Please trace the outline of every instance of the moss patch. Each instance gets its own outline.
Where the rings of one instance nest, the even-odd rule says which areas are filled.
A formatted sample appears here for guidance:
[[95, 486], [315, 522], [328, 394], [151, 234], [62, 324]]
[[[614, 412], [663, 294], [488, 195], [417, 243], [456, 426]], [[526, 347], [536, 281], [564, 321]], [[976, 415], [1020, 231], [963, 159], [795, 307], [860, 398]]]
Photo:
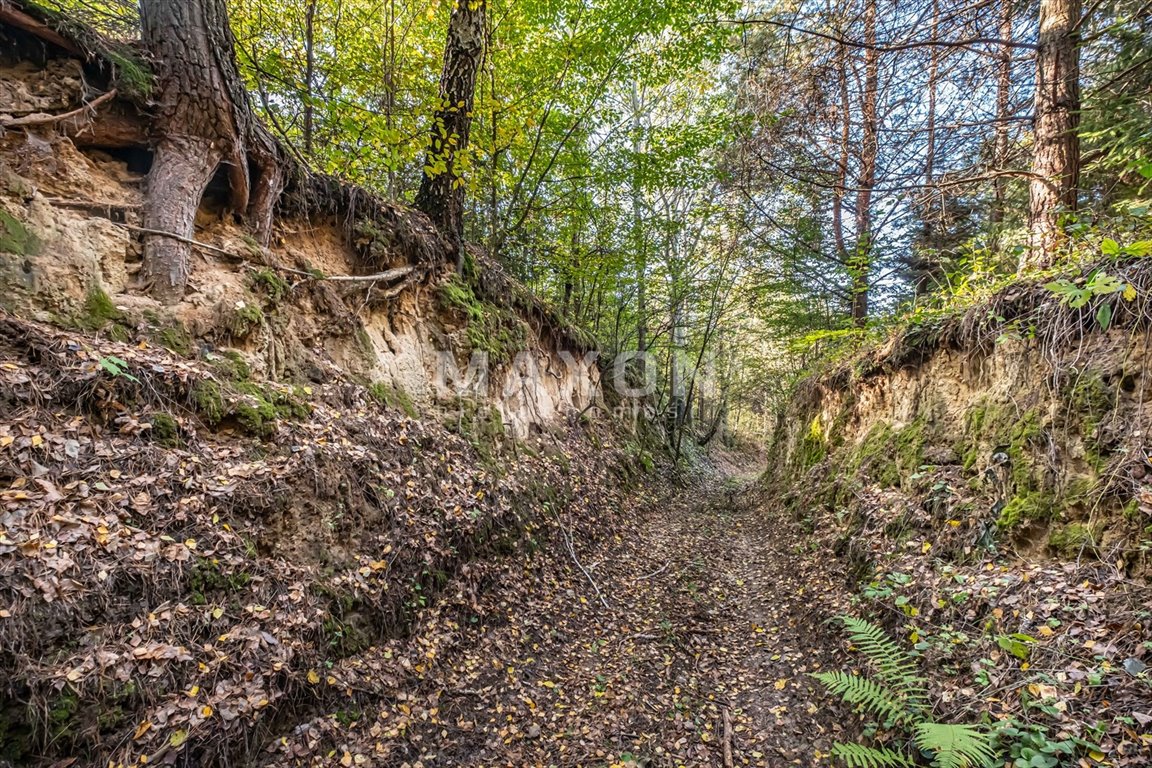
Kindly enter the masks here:
[[151, 414], [151, 437], [161, 444], [172, 447], [178, 446], [180, 442], [179, 425], [175, 418], [168, 414], [163, 412]]
[[235, 339], [242, 339], [263, 328], [265, 316], [261, 307], [254, 303], [240, 302], [233, 310], [226, 323], [228, 333]]
[[278, 303], [286, 296], [290, 289], [289, 284], [276, 272], [269, 268], [262, 268], [252, 273], [248, 279], [249, 287], [255, 292], [265, 294], [273, 303]]
[[77, 323], [80, 327], [90, 330], [99, 330], [111, 322], [120, 318], [121, 314], [117, 309], [108, 294], [98, 286], [94, 286], [87, 293], [83, 307], [83, 314], [77, 319]]
[[1054, 494], [1036, 491], [1016, 495], [1010, 499], [1001, 510], [997, 523], [1001, 529], [1013, 529], [1026, 522], [1050, 520], [1058, 516], [1061, 509], [1061, 502]]
[[486, 352], [493, 362], [510, 362], [517, 352], [527, 347], [527, 331], [524, 323], [512, 310], [476, 297], [473, 286], [454, 276], [439, 287], [437, 296], [440, 304], [467, 322], [466, 335], [471, 349]]
[[915, 473], [924, 463], [924, 449], [931, 435], [926, 416], [922, 416], [899, 429], [886, 422], [879, 422], [870, 429], [861, 443], [854, 451], [848, 463], [853, 473], [865, 472], [874, 482], [884, 487], [901, 487], [904, 480]]
[[370, 384], [368, 390], [370, 396], [381, 405], [387, 408], [398, 408], [410, 418], [415, 419], [419, 416], [418, 412], [409, 394], [401, 387], [391, 385], [383, 381]]
[[205, 423], [211, 426], [218, 424], [225, 417], [225, 406], [222, 389], [218, 383], [209, 379], [203, 379], [194, 385], [191, 392], [192, 403], [195, 410]]
[[41, 242], [37, 235], [29, 229], [21, 222], [0, 208], [0, 252], [4, 252], [27, 256], [32, 256], [38, 254], [41, 248]]
[[1064, 557], [1077, 557], [1084, 554], [1096, 555], [1101, 532], [1098, 526], [1089, 525], [1080, 523], [1071, 523], [1054, 529], [1049, 535], [1048, 546], [1058, 554]]

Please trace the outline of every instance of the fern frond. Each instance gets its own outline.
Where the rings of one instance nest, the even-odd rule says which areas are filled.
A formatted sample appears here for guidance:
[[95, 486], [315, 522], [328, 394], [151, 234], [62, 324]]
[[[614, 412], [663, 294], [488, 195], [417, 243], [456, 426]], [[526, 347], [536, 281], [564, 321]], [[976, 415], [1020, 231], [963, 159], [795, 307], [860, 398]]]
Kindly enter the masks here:
[[850, 704], [858, 706], [882, 720], [901, 722], [910, 718], [902, 700], [885, 686], [869, 678], [839, 671], [812, 674], [813, 677], [825, 685], [831, 692]]
[[934, 768], [991, 768], [996, 762], [996, 754], [991, 735], [980, 727], [972, 725], [928, 723], [924, 722], [914, 725], [914, 741], [921, 750], [932, 753]]
[[869, 658], [881, 680], [893, 690], [898, 696], [906, 701], [909, 709], [921, 713], [927, 709], [928, 698], [924, 679], [919, 673], [916, 659], [899, 645], [881, 628], [867, 621], [845, 615], [842, 619], [853, 644]]
[[833, 756], [843, 761], [848, 768], [915, 768], [915, 763], [900, 753], [886, 748], [874, 748], [854, 743], [835, 743], [831, 751]]

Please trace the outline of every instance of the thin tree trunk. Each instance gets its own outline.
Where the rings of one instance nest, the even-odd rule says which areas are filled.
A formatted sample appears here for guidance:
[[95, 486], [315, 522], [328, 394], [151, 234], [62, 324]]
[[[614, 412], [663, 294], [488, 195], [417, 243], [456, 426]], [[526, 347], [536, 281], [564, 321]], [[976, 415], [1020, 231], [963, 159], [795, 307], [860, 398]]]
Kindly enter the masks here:
[[314, 105], [315, 54], [314, 25], [316, 6], [316, 0], [309, 0], [306, 10], [305, 19], [305, 48], [306, 56], [305, 79], [305, 98], [303, 120], [303, 134], [305, 154], [311, 159], [313, 149], [314, 133]]
[[860, 168], [857, 189], [855, 219], [856, 248], [849, 267], [852, 283], [852, 321], [858, 327], [866, 324], [869, 312], [869, 285], [873, 247], [872, 216], [872, 192], [875, 185], [879, 126], [877, 106], [879, 85], [879, 53], [876, 47], [876, 36], [877, 15], [876, 0], [868, 0], [864, 15], [864, 36], [868, 48], [864, 51], [865, 73], [864, 89], [861, 102], [861, 118], [862, 126]]
[[425, 212], [442, 231], [455, 241], [459, 271], [463, 269], [463, 220], [465, 185], [460, 161], [469, 141], [477, 77], [484, 49], [486, 0], [456, 0], [450, 20], [440, 83], [440, 106], [435, 115], [422, 181], [415, 200], [416, 207]]
[[1079, 53], [1076, 29], [1080, 21], [1080, 0], [1041, 0], [1037, 61], [1037, 77], [1035, 97], [1034, 149], [1029, 211], [1030, 247], [1021, 258], [1020, 269], [1046, 268], [1054, 262], [1062, 240], [1061, 215], [1077, 208], [1079, 173], [1079, 145], [1077, 133], [1080, 104], [1079, 81]]
[[[1000, 47], [997, 68], [996, 119], [994, 138], [994, 167], [997, 172], [1007, 169], [1009, 144], [1009, 116], [1011, 89], [1012, 57], [1012, 47], [1010, 43], [1013, 31], [1013, 0], [1001, 0], [1001, 12], [999, 37], [1003, 42]], [[1006, 204], [1007, 178], [1003, 176], [997, 176], [993, 183], [994, 198], [990, 218], [991, 224], [998, 225], [1004, 221]]]
[[[261, 243], [266, 244], [271, 234], [273, 208], [282, 188], [284, 172], [281, 156], [273, 139], [254, 117], [235, 64], [234, 43], [224, 0], [141, 0], [142, 37], [155, 63], [157, 115], [154, 126], [158, 141], [147, 183], [147, 193], [142, 218], [142, 227], [192, 239], [195, 214], [205, 190], [220, 163], [228, 164], [232, 210], [247, 215]], [[154, 297], [168, 304], [181, 300], [188, 282], [190, 245], [162, 235], [145, 237], [142, 281]]]
[[846, 191], [849, 166], [849, 147], [851, 131], [851, 110], [847, 78], [847, 48], [842, 42], [838, 47], [838, 81], [840, 100], [840, 108], [841, 130], [836, 182], [833, 192], [832, 211], [832, 225], [837, 255], [840, 262], [847, 265], [849, 256], [844, 234], [843, 215], [843, 202]]

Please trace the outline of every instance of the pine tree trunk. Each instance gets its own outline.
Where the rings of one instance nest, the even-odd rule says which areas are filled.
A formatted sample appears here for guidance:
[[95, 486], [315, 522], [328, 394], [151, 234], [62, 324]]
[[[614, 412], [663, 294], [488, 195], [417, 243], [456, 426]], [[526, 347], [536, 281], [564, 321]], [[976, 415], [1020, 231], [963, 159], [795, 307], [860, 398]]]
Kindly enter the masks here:
[[[997, 173], [1005, 172], [1007, 166], [1009, 146], [1009, 118], [1011, 87], [1012, 59], [1013, 53], [1010, 43], [1013, 30], [1013, 0], [1001, 0], [1001, 14], [999, 36], [1003, 42], [1000, 47], [997, 68], [996, 118], [994, 144], [994, 166]], [[993, 181], [994, 199], [990, 217], [991, 224], [1001, 224], [1004, 220], [1007, 190], [1007, 177], [998, 176]]]
[[456, 0], [449, 24], [440, 88], [441, 104], [435, 115], [423, 177], [415, 201], [416, 207], [426, 213], [441, 230], [457, 243], [459, 259], [462, 265], [464, 185], [459, 161], [468, 144], [472, 120], [476, 82], [484, 50], [486, 0]]
[[[142, 219], [143, 227], [191, 239], [195, 216], [204, 191], [221, 162], [228, 163], [233, 210], [241, 214], [249, 213], [257, 237], [265, 244], [270, 236], [273, 209], [282, 187], [284, 172], [275, 143], [254, 117], [236, 68], [233, 40], [224, 0], [141, 0], [142, 38], [152, 57], [156, 76], [157, 115], [154, 125], [157, 142]], [[189, 274], [189, 245], [162, 235], [148, 235], [145, 240], [142, 279], [154, 297], [166, 303], [177, 303], [185, 292]], [[250, 163], [255, 169], [255, 180], [250, 179]]]
[[875, 0], [869, 0], [865, 9], [864, 22], [865, 41], [869, 47], [864, 51], [865, 75], [861, 106], [862, 133], [859, 177], [857, 183], [855, 222], [856, 245], [849, 267], [852, 284], [852, 318], [854, 325], [860, 327], [866, 324], [869, 312], [869, 287], [873, 247], [872, 196], [876, 178], [879, 122], [877, 106], [879, 86], [879, 53], [876, 47], [877, 8]]
[[1079, 145], [1077, 133], [1080, 104], [1079, 81], [1079, 54], [1076, 28], [1080, 20], [1080, 0], [1041, 0], [1035, 99], [1033, 178], [1030, 184], [1030, 247], [1021, 260], [1020, 269], [1049, 267], [1053, 262], [1063, 239], [1060, 216], [1077, 208], [1079, 173]]

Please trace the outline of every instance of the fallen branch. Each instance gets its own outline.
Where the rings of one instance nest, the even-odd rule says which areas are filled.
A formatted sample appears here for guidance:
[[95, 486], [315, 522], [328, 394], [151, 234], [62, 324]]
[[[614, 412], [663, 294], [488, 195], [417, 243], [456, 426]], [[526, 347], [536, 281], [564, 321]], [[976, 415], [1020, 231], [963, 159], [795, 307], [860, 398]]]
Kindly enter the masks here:
[[[379, 281], [390, 282], [413, 273], [416, 268], [410, 265], [391, 269], [384, 272], [368, 275], [325, 275], [317, 271], [313, 272], [275, 265], [264, 265], [266, 267], [320, 281], [341, 282], [375, 282]], [[233, 259], [244, 259], [244, 257], [221, 248], [193, 239], [160, 230], [151, 229], [117, 222], [111, 222], [126, 229], [145, 234], [166, 237]], [[383, 295], [389, 298], [397, 294], [390, 291]]]
[[93, 110], [101, 104], [117, 96], [117, 90], [114, 88], [95, 99], [74, 110], [58, 115], [47, 115], [37, 114], [0, 121], [0, 128], [12, 128], [44, 125], [59, 122], [79, 115], [89, 110]]
[[570, 536], [560, 519], [559, 515], [554, 508], [553, 513], [572, 560], [588, 581], [594, 590], [601, 603], [606, 610], [610, 610], [611, 606], [601, 591], [598, 585], [589, 572], [581, 563], [578, 558]]
[[658, 569], [648, 574], [646, 574], [636, 578], [635, 581], [640, 581], [652, 578], [667, 570], [670, 565], [670, 561]]
[[733, 768], [734, 764], [733, 759], [733, 749], [732, 747], [733, 735], [730, 713], [728, 707], [722, 708], [723, 732], [723, 764], [724, 768]]

